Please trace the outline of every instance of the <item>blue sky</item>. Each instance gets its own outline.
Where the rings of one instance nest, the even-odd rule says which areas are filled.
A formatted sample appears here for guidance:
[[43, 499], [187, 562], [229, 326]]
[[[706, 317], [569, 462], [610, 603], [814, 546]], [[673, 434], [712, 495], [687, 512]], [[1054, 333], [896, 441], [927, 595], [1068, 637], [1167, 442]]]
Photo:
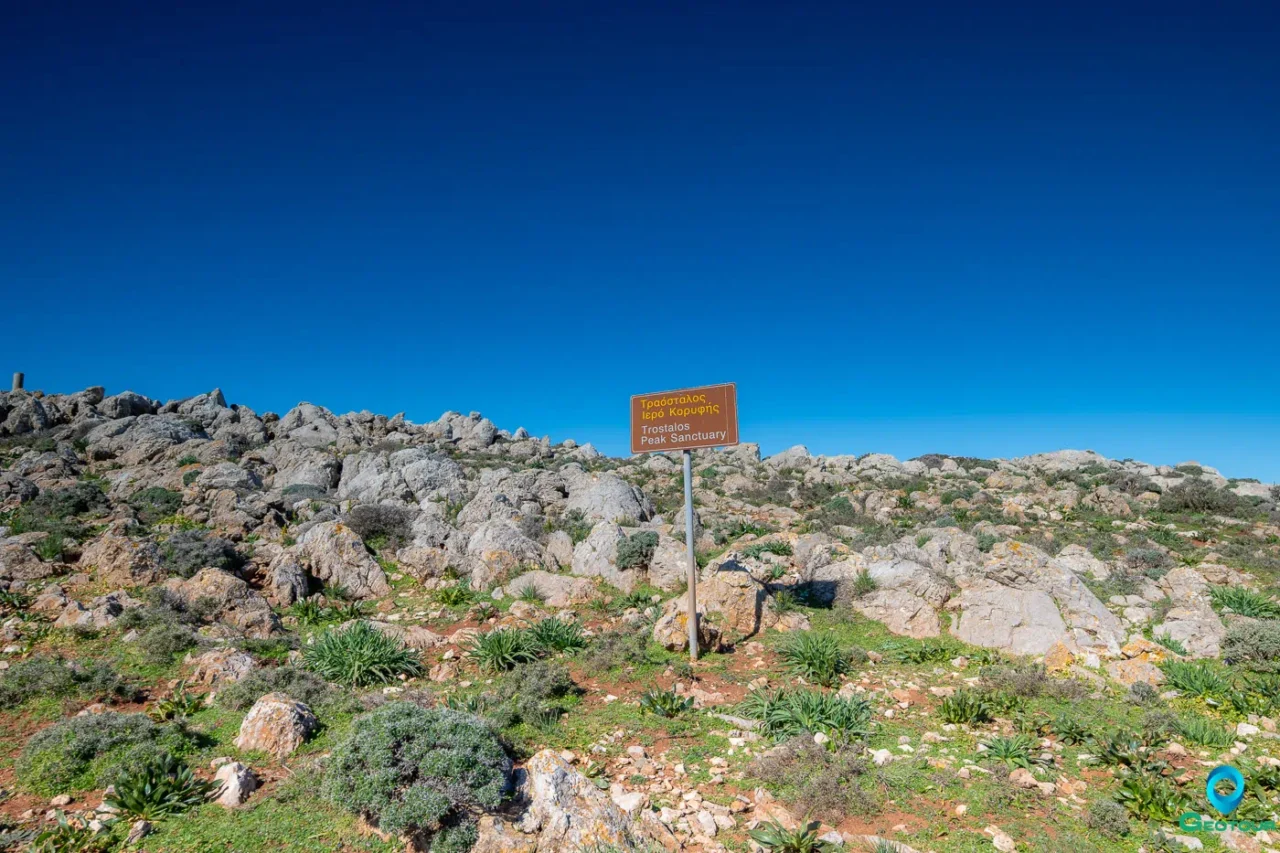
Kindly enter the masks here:
[[300, 400], [432, 419], [445, 409], [481, 410], [499, 424], [624, 452], [629, 394], [711, 382], [739, 382], [742, 435], [771, 452], [802, 442], [816, 452], [1012, 455], [1069, 446], [1170, 464], [1194, 457], [1231, 475], [1280, 481], [1280, 391], [1276, 391], [1280, 287], [1280, 7], [1264, 3], [886, 4], [800, 3], [785, 4], [417, 3], [30, 4], [7, 15], [0, 60], [0, 280], [6, 317], [0, 329], [0, 370], [25, 369], [31, 386], [62, 392], [93, 384], [172, 398], [221, 386], [232, 401], [281, 413]]

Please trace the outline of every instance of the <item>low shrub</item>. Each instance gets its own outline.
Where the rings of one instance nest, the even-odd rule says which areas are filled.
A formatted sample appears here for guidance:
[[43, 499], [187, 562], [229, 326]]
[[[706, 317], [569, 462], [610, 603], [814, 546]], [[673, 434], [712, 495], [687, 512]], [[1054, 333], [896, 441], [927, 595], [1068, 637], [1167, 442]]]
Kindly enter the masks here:
[[1173, 823], [1193, 805], [1190, 798], [1173, 784], [1156, 773], [1131, 773], [1122, 780], [1115, 799], [1132, 814], [1142, 820], [1149, 820], [1161, 823]]
[[639, 701], [641, 712], [667, 718], [673, 718], [693, 708], [693, 702], [692, 698], [680, 695], [671, 690], [653, 689], [643, 693]]
[[30, 699], [38, 697], [65, 698], [73, 697], [88, 700], [109, 700], [131, 696], [134, 691], [108, 664], [94, 661], [86, 665], [53, 656], [39, 655], [12, 665], [0, 679], [0, 708], [18, 707]]
[[37, 733], [27, 744], [18, 758], [15, 768], [19, 783], [35, 793], [47, 796], [108, 786], [113, 783], [124, 769], [140, 766], [144, 762], [165, 752], [181, 754], [194, 746], [194, 736], [180, 723], [159, 724], [142, 714], [105, 713], [67, 718]]
[[267, 693], [280, 692], [308, 705], [318, 712], [339, 707], [354, 707], [355, 701], [349, 694], [338, 690], [322, 678], [311, 671], [293, 666], [266, 667], [255, 669], [241, 679], [220, 689], [217, 694], [217, 703], [222, 707], [238, 711], [246, 710]]
[[741, 550], [745, 557], [757, 558], [767, 553], [782, 556], [791, 556], [794, 548], [786, 541], [767, 541], [748, 544]]
[[177, 656], [195, 648], [198, 644], [197, 634], [188, 626], [180, 623], [158, 624], [145, 630], [139, 638], [138, 644], [149, 661], [159, 664], [171, 664]]
[[537, 661], [517, 666], [502, 679], [495, 693], [484, 697], [480, 704], [493, 724], [502, 730], [524, 723], [541, 728], [554, 723], [564, 713], [582, 691], [563, 665], [544, 661]]
[[544, 528], [547, 532], [562, 531], [567, 532], [575, 545], [586, 539], [593, 528], [593, 524], [580, 509], [573, 509], [567, 511], [559, 516], [548, 518], [544, 523]]
[[1166, 661], [1161, 667], [1169, 687], [1194, 697], [1205, 697], [1225, 695], [1229, 687], [1227, 679], [1212, 665], [1204, 661], [1193, 662], [1181, 661]]
[[618, 540], [616, 562], [617, 568], [622, 569], [639, 568], [648, 566], [653, 557], [659, 541], [657, 532], [652, 531], [641, 531]]
[[1168, 555], [1161, 551], [1151, 548], [1131, 548], [1124, 554], [1124, 562], [1128, 568], [1141, 573], [1148, 573], [1154, 570], [1164, 570], [1169, 568], [1172, 562]]
[[587, 640], [580, 623], [554, 617], [539, 621], [527, 630], [530, 641], [544, 654], [563, 652], [575, 652], [587, 647]]
[[484, 722], [473, 716], [442, 708], [426, 709], [407, 703], [390, 703], [357, 720], [352, 735], [335, 747], [327, 766], [322, 791], [327, 800], [370, 821], [383, 832], [413, 837], [436, 853], [468, 850], [476, 839], [475, 820], [479, 811], [496, 809], [511, 786], [512, 763], [499, 739]]
[[800, 735], [760, 754], [749, 766], [748, 773], [782, 790], [793, 791], [792, 801], [799, 806], [797, 812], [806, 813], [835, 825], [849, 815], [866, 815], [875, 813], [880, 809], [874, 795], [858, 784], [859, 780], [872, 775], [874, 770], [856, 747], [845, 746], [829, 749], [815, 743], [811, 736]]
[[231, 541], [224, 538], [211, 536], [205, 530], [184, 530], [174, 534], [167, 539], [161, 549], [161, 562], [170, 573], [188, 579], [203, 568], [211, 567], [231, 572], [239, 570], [246, 561]]
[[1240, 615], [1257, 619], [1273, 620], [1280, 619], [1280, 603], [1267, 595], [1242, 587], [1212, 586], [1209, 591], [1214, 606], [1219, 609], [1228, 609]]
[[329, 681], [351, 687], [361, 687], [385, 683], [397, 679], [400, 675], [413, 676], [421, 674], [423, 670], [419, 657], [413, 650], [403, 647], [399, 641], [382, 633], [367, 622], [361, 621], [344, 628], [334, 628], [325, 631], [302, 652], [307, 667]]
[[1240, 512], [1249, 514], [1253, 506], [1232, 491], [1217, 488], [1209, 481], [1198, 478], [1192, 478], [1169, 489], [1162, 494], [1157, 506], [1161, 512], [1174, 513], [1208, 513], [1230, 515]]
[[1190, 717], [1179, 722], [1178, 733], [1186, 740], [1198, 745], [1214, 748], [1228, 748], [1232, 746], [1235, 740], [1234, 733], [1227, 730], [1219, 724], [1201, 717]]
[[762, 823], [755, 829], [748, 831], [748, 835], [758, 846], [773, 853], [822, 853], [833, 849], [832, 845], [820, 838], [820, 824], [816, 820], [789, 830], [781, 823], [771, 820]]
[[1280, 620], [1266, 620], [1268, 621], [1239, 622], [1229, 627], [1222, 642], [1221, 651], [1222, 657], [1230, 663], [1243, 663], [1252, 668], [1268, 670], [1280, 669]]
[[412, 515], [408, 509], [390, 504], [368, 504], [353, 507], [344, 520], [346, 525], [368, 545], [377, 551], [387, 547], [395, 548], [411, 538]]
[[139, 522], [144, 525], [150, 525], [165, 517], [175, 514], [182, 507], [182, 493], [158, 487], [150, 487], [137, 492], [129, 498], [127, 503], [137, 516]]
[[588, 670], [595, 672], [604, 672], [638, 666], [649, 662], [649, 632], [620, 628], [597, 635], [584, 654], [583, 661]]
[[994, 718], [994, 710], [984, 694], [969, 688], [960, 688], [953, 694], [943, 699], [938, 711], [944, 723], [970, 725], [989, 722]]
[[1110, 800], [1096, 800], [1089, 805], [1085, 818], [1085, 822], [1088, 827], [1113, 840], [1121, 838], [1129, 834], [1131, 830], [1131, 825], [1127, 810], [1119, 804]]

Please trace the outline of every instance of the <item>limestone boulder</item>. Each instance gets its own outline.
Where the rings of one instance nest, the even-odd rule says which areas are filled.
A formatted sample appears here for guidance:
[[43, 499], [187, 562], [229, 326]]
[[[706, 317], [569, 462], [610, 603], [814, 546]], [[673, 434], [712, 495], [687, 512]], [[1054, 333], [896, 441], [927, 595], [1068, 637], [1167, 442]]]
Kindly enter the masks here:
[[474, 589], [484, 589], [527, 564], [539, 564], [544, 551], [540, 544], [525, 536], [515, 524], [501, 520], [490, 520], [479, 525], [468, 540], [467, 553], [471, 568], [471, 584]]
[[318, 727], [318, 722], [314, 714], [306, 704], [294, 700], [282, 693], [270, 693], [260, 698], [252, 707], [242, 723], [239, 734], [235, 740], [236, 747], [245, 751], [260, 751], [268, 753], [278, 759], [283, 759], [290, 755], [305, 742]]
[[164, 584], [166, 588], [190, 605], [200, 602], [212, 606], [212, 617], [251, 638], [265, 638], [280, 630], [279, 619], [265, 598], [241, 579], [227, 572], [213, 568], [205, 568], [189, 579], [171, 579]]
[[640, 489], [628, 483], [615, 475], [606, 473], [583, 473], [570, 480], [568, 500], [565, 506], [566, 511], [579, 510], [588, 520], [614, 522], [622, 519], [637, 522], [648, 520], [653, 514], [653, 505]]
[[[687, 606], [682, 598], [668, 601], [652, 630], [652, 638], [670, 652], [681, 652], [689, 650]], [[710, 618], [706, 617], [700, 606], [697, 630], [700, 653], [719, 650], [721, 644], [722, 632]]]
[[1192, 657], [1217, 657], [1220, 653], [1222, 641], [1226, 633], [1226, 627], [1212, 607], [1207, 579], [1190, 567], [1179, 567], [1168, 572], [1158, 583], [1159, 589], [1173, 601], [1174, 605], [1166, 614], [1163, 622], [1154, 628], [1155, 636], [1171, 638], [1181, 643]]
[[190, 670], [189, 680], [196, 683], [214, 687], [237, 682], [250, 673], [255, 667], [254, 658], [249, 654], [230, 647], [225, 647], [212, 650], [196, 656], [187, 658], [186, 663]]
[[258, 787], [258, 779], [249, 767], [239, 762], [229, 762], [219, 767], [215, 773], [214, 780], [217, 786], [214, 801], [223, 808], [236, 808], [244, 804]]
[[617, 564], [618, 545], [627, 535], [623, 528], [610, 521], [603, 521], [595, 525], [588, 537], [575, 546], [571, 569], [574, 575], [589, 577], [600, 577], [617, 588], [627, 591], [633, 589], [641, 576], [638, 569], [618, 569]]
[[540, 569], [522, 574], [508, 585], [514, 593], [530, 585], [536, 589], [544, 604], [552, 608], [568, 608], [583, 605], [601, 596], [596, 584], [588, 578], [554, 574]]
[[526, 783], [523, 790], [530, 804], [518, 827], [527, 835], [537, 835], [537, 851], [559, 851], [597, 849], [632, 849], [635, 845], [629, 821], [612, 801], [608, 793], [600, 789], [589, 779], [566, 762], [555, 750], [545, 749], [533, 756], [526, 765]]
[[57, 572], [57, 564], [42, 562], [27, 544], [13, 538], [0, 540], [0, 581], [23, 581], [27, 582], [49, 578]]
[[134, 540], [120, 533], [107, 531], [84, 547], [78, 563], [83, 569], [94, 569], [98, 581], [109, 586], [144, 586], [160, 582], [167, 575], [160, 563], [160, 555], [157, 546], [148, 540]]
[[1067, 627], [1051, 595], [1043, 590], [1013, 588], [988, 580], [978, 580], [966, 588], [948, 604], [959, 612], [951, 630], [955, 636], [970, 644], [1025, 655], [1043, 655], [1057, 641], [1067, 634]]
[[387, 596], [392, 592], [384, 572], [356, 533], [337, 520], [317, 524], [306, 531], [298, 541], [295, 553], [311, 575], [329, 586], [340, 586], [355, 598], [365, 599]]

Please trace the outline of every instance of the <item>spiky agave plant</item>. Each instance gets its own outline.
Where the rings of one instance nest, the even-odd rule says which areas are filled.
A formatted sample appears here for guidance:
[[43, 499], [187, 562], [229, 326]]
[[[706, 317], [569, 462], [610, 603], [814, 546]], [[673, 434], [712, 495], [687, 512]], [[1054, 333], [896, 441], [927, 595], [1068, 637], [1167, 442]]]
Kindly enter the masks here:
[[304, 661], [309, 668], [329, 681], [353, 687], [361, 687], [389, 682], [403, 675], [411, 677], [422, 674], [423, 668], [416, 652], [402, 646], [400, 642], [382, 633], [367, 622], [361, 621], [344, 628], [331, 628], [322, 633], [303, 653]]
[[837, 682], [840, 676], [849, 670], [849, 655], [830, 634], [822, 634], [810, 632], [800, 632], [781, 647], [780, 654], [792, 673], [810, 682], [824, 686], [830, 686]]
[[670, 690], [655, 689], [645, 692], [640, 699], [640, 706], [643, 712], [666, 718], [672, 718], [694, 707], [692, 698], [682, 696]]
[[558, 652], [572, 652], [587, 647], [587, 639], [580, 623], [567, 621], [554, 617], [540, 621], [529, 628], [527, 632], [531, 641], [546, 654]]
[[189, 767], [167, 752], [126, 772], [115, 782], [113, 794], [105, 799], [106, 803], [132, 817], [148, 820], [157, 820], [185, 812], [205, 802], [214, 788], [211, 784], [194, 776]]
[[759, 845], [772, 853], [824, 853], [833, 849], [832, 845], [820, 838], [818, 832], [820, 825], [817, 821], [808, 823], [793, 830], [788, 830], [778, 822], [770, 821], [748, 832], [748, 836]]
[[523, 663], [528, 663], [538, 659], [538, 647], [527, 631], [511, 628], [498, 628], [473, 638], [467, 646], [467, 656], [474, 660], [480, 669], [491, 672], [500, 672], [510, 670]]

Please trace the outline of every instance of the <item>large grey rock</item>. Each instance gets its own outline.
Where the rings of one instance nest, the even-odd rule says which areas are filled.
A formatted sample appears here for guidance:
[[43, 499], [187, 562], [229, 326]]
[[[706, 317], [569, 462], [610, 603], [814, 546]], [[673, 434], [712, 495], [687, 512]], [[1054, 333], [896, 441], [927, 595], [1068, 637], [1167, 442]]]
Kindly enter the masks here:
[[1089, 575], [1095, 580], [1104, 581], [1110, 577], [1111, 570], [1107, 563], [1094, 557], [1087, 549], [1079, 545], [1073, 544], [1065, 547], [1054, 557], [1054, 561], [1080, 576]]
[[1160, 590], [1165, 593], [1174, 605], [1167, 613], [1163, 622], [1155, 627], [1154, 634], [1159, 637], [1167, 637], [1181, 642], [1191, 657], [1217, 657], [1220, 653], [1221, 644], [1226, 632], [1225, 626], [1212, 608], [1208, 583], [1200, 573], [1189, 567], [1179, 567], [1168, 572], [1158, 583]]
[[163, 579], [166, 573], [161, 566], [159, 550], [155, 544], [148, 540], [135, 540], [115, 531], [107, 531], [84, 547], [79, 562], [82, 569], [95, 569], [97, 581], [112, 587], [144, 586], [156, 583]]
[[109, 420], [118, 419], [145, 414], [154, 414], [158, 408], [158, 404], [141, 395], [131, 391], [125, 391], [106, 398], [99, 403], [97, 407], [100, 413]]
[[344, 460], [337, 496], [342, 499], [353, 499], [364, 503], [393, 502], [415, 504], [432, 500], [460, 501], [465, 492], [465, 477], [461, 468], [455, 461], [422, 448], [408, 448], [388, 454], [370, 451], [353, 454]]
[[476, 589], [484, 589], [521, 567], [530, 564], [539, 564], [544, 551], [540, 544], [524, 536], [519, 529], [509, 522], [496, 520], [482, 523], [468, 539], [467, 554], [471, 562], [471, 586]]
[[139, 465], [160, 459], [172, 447], [207, 436], [181, 416], [174, 414], [143, 415], [107, 422], [91, 430], [84, 438], [93, 457], [99, 459], [115, 458], [126, 466]]
[[330, 586], [340, 586], [355, 598], [373, 598], [389, 595], [391, 590], [383, 570], [368, 551], [359, 536], [340, 522], [332, 521], [319, 523], [305, 532], [297, 542], [296, 553], [301, 563], [309, 569], [309, 574]]
[[532, 756], [526, 766], [527, 782], [526, 791], [529, 807], [520, 823], [520, 829], [527, 834], [537, 834], [537, 851], [561, 851], [609, 848], [614, 849], [633, 849], [634, 843], [629, 822], [605, 792], [596, 787], [594, 783], [569, 765], [555, 750], [546, 749]]
[[[1071, 569], [1052, 560], [1042, 551], [1020, 542], [1006, 541], [997, 543], [992, 549], [982, 569], [986, 578], [1010, 589], [1045, 593], [1058, 610], [1061, 621], [1067, 626], [1067, 643], [1079, 648], [1115, 654], [1126, 639], [1126, 633], [1119, 619], [1106, 608]], [[1022, 600], [1029, 605], [1036, 604], [1040, 599], [1029, 597]], [[1030, 613], [1042, 613], [1037, 604]], [[1050, 646], [1059, 637], [1049, 639]]]
[[296, 554], [291, 551], [283, 551], [272, 559], [267, 568], [263, 587], [268, 596], [282, 607], [287, 607], [308, 596], [309, 590], [309, 582], [306, 570]]
[[[652, 630], [652, 639], [670, 652], [683, 652], [689, 649], [687, 609], [687, 600], [683, 595], [666, 603], [660, 616], [656, 621]], [[709, 652], [719, 650], [723, 633], [706, 614], [699, 601], [697, 633], [700, 652]]]
[[685, 542], [659, 532], [659, 541], [649, 565], [649, 583], [657, 588], [670, 591], [678, 588], [688, 580], [688, 567], [687, 546]]
[[0, 580], [11, 581], [30, 581], [44, 579], [56, 573], [58, 567], [52, 563], [45, 563], [23, 542], [12, 538], [0, 541]]
[[621, 519], [639, 522], [650, 519], [653, 514], [652, 504], [637, 487], [633, 486], [615, 475], [606, 473], [587, 474], [583, 473], [570, 480], [566, 510], [580, 510], [588, 520], [616, 522]]
[[576, 575], [600, 577], [614, 586], [625, 591], [630, 591], [639, 580], [639, 571], [635, 569], [619, 569], [616, 564], [619, 542], [627, 535], [622, 527], [611, 522], [603, 521], [595, 525], [588, 537], [575, 547], [572, 563], [572, 573]]
[[292, 754], [318, 727], [318, 722], [310, 707], [281, 693], [270, 693], [257, 700], [243, 720], [239, 733], [234, 742], [237, 748], [244, 751], [265, 751], [280, 760]]
[[509, 584], [509, 589], [515, 593], [529, 586], [535, 587], [539, 593], [545, 605], [554, 608], [565, 608], [582, 605], [600, 596], [595, 584], [587, 578], [553, 574], [547, 571], [537, 570], [521, 574]]
[[225, 808], [237, 808], [245, 803], [258, 786], [257, 777], [249, 767], [239, 762], [229, 762], [224, 764], [215, 772], [214, 781], [217, 786], [215, 793], [215, 802]]
[[1013, 588], [988, 580], [978, 580], [950, 602], [959, 612], [951, 629], [954, 635], [970, 644], [1025, 655], [1042, 655], [1067, 633], [1067, 627], [1051, 595], [1043, 590]]
[[697, 601], [699, 612], [706, 612], [727, 634], [739, 639], [755, 636], [778, 622], [778, 616], [773, 601], [763, 584], [754, 577], [748, 567], [737, 560], [735, 553], [707, 567], [697, 590]]
[[288, 438], [292, 442], [305, 447], [322, 448], [337, 444], [340, 437], [338, 419], [326, 409], [307, 403], [301, 403], [286, 414], [278, 423], [275, 430], [275, 435]]
[[205, 568], [189, 579], [170, 579], [164, 586], [191, 606], [201, 600], [213, 606], [213, 617], [249, 637], [264, 639], [280, 629], [279, 619], [263, 596], [238, 577], [214, 568]]
[[255, 473], [251, 472], [232, 462], [221, 462], [202, 469], [196, 479], [197, 485], [202, 489], [216, 490], [221, 489], [228, 489], [240, 492], [245, 492], [261, 489], [262, 481]]

